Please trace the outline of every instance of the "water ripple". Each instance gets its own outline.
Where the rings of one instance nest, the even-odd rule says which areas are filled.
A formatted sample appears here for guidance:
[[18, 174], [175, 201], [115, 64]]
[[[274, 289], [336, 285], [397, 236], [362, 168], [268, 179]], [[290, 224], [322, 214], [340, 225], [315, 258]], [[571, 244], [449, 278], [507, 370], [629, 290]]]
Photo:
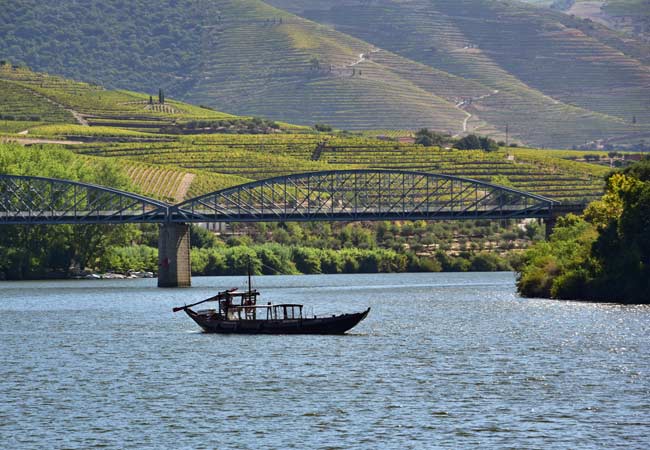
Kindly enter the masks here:
[[154, 280], [0, 283], [0, 448], [233, 448], [395, 449], [448, 448], [645, 448], [650, 437], [650, 308], [520, 299], [515, 294], [512, 274], [401, 274], [396, 275], [261, 277], [255, 282], [267, 300], [305, 303], [322, 315], [373, 307], [370, 316], [348, 336], [221, 336], [201, 333], [183, 314], [172, 315], [171, 307], [206, 297], [217, 289], [238, 284], [242, 277], [194, 279], [195, 287], [185, 290], [157, 290]]

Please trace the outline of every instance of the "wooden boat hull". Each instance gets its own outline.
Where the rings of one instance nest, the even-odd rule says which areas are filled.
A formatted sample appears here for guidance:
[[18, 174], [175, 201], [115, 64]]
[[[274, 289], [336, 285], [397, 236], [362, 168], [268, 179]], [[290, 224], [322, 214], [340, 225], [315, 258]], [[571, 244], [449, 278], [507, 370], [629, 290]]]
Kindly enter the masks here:
[[343, 334], [358, 324], [368, 315], [370, 308], [360, 313], [344, 314], [336, 316], [299, 319], [269, 320], [225, 320], [215, 319], [207, 315], [197, 313], [186, 307], [185, 311], [206, 333], [242, 334]]

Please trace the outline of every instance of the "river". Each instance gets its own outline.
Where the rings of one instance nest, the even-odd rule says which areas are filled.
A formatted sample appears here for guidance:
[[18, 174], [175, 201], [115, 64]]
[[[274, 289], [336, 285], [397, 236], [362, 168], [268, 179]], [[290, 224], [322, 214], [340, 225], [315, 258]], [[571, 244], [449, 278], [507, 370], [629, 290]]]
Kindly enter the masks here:
[[232, 336], [203, 334], [184, 313], [171, 314], [172, 307], [209, 297], [218, 289], [244, 285], [245, 277], [194, 277], [192, 289], [155, 289], [155, 280], [0, 282], [0, 448], [26, 448], [359, 449], [506, 448], [530, 449], [605, 448], [646, 448], [650, 439], [650, 308], [518, 298], [512, 273], [465, 274], [389, 274], [256, 277], [254, 281], [264, 301], [303, 303], [319, 314], [359, 311], [371, 305], [370, 317], [345, 336]]

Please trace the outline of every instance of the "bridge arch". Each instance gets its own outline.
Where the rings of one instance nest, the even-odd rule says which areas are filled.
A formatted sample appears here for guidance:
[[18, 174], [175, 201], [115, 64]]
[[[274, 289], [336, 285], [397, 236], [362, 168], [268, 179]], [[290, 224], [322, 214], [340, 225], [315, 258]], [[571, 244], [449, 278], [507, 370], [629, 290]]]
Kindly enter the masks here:
[[169, 211], [174, 222], [185, 222], [236, 221], [243, 222], [274, 221], [315, 221], [404, 220], [505, 219], [512, 218], [547, 218], [556, 202], [545, 197], [510, 188], [472, 179], [433, 173], [395, 170], [354, 169], [350, 170], [333, 170], [286, 175], [252, 182], [224, 189], [190, 199], [176, 205]]
[[157, 221], [164, 221], [168, 216], [169, 204], [135, 194], [107, 187], [81, 182], [51, 178], [0, 174], [0, 224], [80, 224], [125, 223]]

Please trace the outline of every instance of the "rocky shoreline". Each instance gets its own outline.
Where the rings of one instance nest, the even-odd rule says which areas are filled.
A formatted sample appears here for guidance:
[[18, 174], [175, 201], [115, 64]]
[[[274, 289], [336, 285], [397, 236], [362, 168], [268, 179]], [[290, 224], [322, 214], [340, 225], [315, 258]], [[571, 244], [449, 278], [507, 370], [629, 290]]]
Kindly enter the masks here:
[[112, 272], [102, 273], [85, 273], [75, 274], [69, 278], [76, 279], [88, 279], [86, 280], [95, 279], [128, 279], [151, 278], [155, 278], [156, 274], [152, 272], [146, 271], [128, 271], [125, 273], [116, 273]]

